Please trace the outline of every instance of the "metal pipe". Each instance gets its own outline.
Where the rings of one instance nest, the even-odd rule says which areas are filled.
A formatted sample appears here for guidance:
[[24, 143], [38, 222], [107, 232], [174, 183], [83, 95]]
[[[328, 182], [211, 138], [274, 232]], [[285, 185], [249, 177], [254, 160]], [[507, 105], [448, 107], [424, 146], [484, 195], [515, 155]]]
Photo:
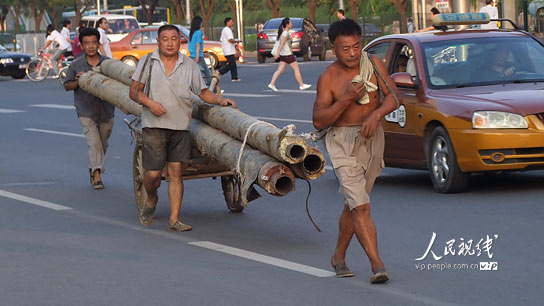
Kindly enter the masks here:
[[314, 147], [308, 147], [308, 153], [302, 162], [290, 166], [294, 173], [296, 177], [313, 180], [319, 178], [325, 171], [325, 164], [326, 160], [323, 154], [318, 148]]

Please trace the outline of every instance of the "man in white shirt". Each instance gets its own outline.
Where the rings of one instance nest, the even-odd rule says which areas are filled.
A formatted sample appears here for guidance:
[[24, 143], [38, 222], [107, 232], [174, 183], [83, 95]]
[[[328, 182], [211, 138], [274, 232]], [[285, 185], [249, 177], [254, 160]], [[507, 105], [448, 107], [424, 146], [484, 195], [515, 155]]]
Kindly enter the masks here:
[[[489, 15], [490, 19], [497, 19], [498, 17], [498, 12], [497, 8], [493, 6], [493, 0], [486, 0], [486, 6], [485, 6], [480, 9], [480, 13], [486, 13]], [[496, 21], [492, 21], [487, 24], [483, 24], [481, 25], [481, 29], [498, 29], [498, 26]]]
[[[37, 53], [40, 54], [47, 48], [51, 45], [53, 47], [49, 51], [50, 54], [52, 54], [52, 59], [53, 63], [58, 63], [61, 54], [67, 51], [68, 48], [71, 47], [70, 43], [60, 33], [53, 28], [55, 27], [51, 24], [48, 25], [46, 30], [47, 34], [46, 43]], [[59, 72], [59, 68], [57, 64], [53, 64], [53, 70], [56, 76]]]
[[63, 27], [60, 33], [70, 44], [70, 45], [66, 51], [66, 55], [72, 55], [72, 48], [73, 40], [70, 39], [71, 20], [64, 20], [63, 23]]
[[227, 60], [227, 64], [221, 67], [218, 71], [222, 76], [230, 70], [232, 82], [238, 82], [242, 79], [238, 78], [235, 55], [236, 51], [235, 46], [238, 42], [236, 39], [235, 41], [233, 33], [231, 29], [233, 22], [232, 18], [228, 17], [224, 20], [225, 26], [222, 31], [220, 40], [222, 45], [223, 52]]
[[111, 58], [113, 57], [112, 54], [110, 47], [110, 41], [107, 37], [106, 32], [109, 28], [109, 24], [105, 17], [103, 17], [98, 20], [97, 30], [99, 31], [100, 35], [100, 39], [99, 43], [100, 43], [99, 49], [101, 55]]

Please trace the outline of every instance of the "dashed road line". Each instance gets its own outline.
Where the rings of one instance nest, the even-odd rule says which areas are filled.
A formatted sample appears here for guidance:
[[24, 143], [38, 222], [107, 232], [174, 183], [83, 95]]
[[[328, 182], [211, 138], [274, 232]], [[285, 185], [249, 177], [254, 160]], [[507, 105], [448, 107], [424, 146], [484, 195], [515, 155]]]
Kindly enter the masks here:
[[256, 119], [265, 120], [278, 121], [293, 122], [308, 123], [312, 123], [312, 121], [310, 120], [289, 119], [280, 118], [266, 117], [255, 117]]
[[23, 130], [29, 131], [43, 133], [54, 134], [58, 135], [69, 136], [85, 138], [86, 137], [82, 134], [79, 134], [63, 132], [50, 130], [38, 129], [30, 128], [26, 128]]
[[204, 248], [209, 249], [228, 254], [271, 265], [294, 271], [303, 273], [318, 277], [331, 277], [336, 275], [329, 271], [324, 270], [284, 260], [241, 249], [206, 241], [198, 241], [196, 242], [190, 242], [187, 244], [198, 246]]
[[72, 208], [45, 201], [25, 196], [9, 192], [2, 190], [0, 190], [0, 196], [2, 196], [23, 202], [38, 206], [43, 207], [54, 210], [71, 210]]
[[20, 110], [8, 109], [0, 109], [0, 113], [6, 113], [4, 114], [13, 113], [25, 112], [24, 110]]
[[51, 104], [50, 104], [33, 104], [28, 106], [37, 107], [45, 108], [58, 109], [63, 109], [72, 110], [76, 108], [72, 105]]
[[242, 97], [252, 97], [256, 98], [267, 97], [275, 97], [278, 95], [260, 94], [254, 94], [236, 93], [230, 93], [226, 92], [222, 94], [223, 96]]

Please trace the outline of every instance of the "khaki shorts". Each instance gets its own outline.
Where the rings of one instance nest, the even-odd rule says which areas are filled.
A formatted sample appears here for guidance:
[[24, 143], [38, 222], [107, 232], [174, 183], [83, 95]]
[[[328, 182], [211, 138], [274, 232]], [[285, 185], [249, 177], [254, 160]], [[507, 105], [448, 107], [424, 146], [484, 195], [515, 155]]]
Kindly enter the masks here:
[[146, 170], [161, 170], [166, 166], [166, 162], [182, 162], [190, 159], [191, 147], [191, 141], [190, 132], [186, 130], [182, 130], [182, 131], [158, 128], [143, 128], [143, 141], [142, 158], [143, 168]]
[[369, 140], [365, 140], [361, 138], [360, 133], [361, 126], [343, 127], [334, 127], [330, 128], [326, 135], [325, 144], [335, 172], [340, 184], [339, 192], [344, 195], [346, 204], [352, 210], [358, 206], [370, 203], [369, 195], [376, 179], [380, 174], [384, 166], [383, 158], [384, 146], [384, 133], [381, 124], [379, 124], [375, 136]]

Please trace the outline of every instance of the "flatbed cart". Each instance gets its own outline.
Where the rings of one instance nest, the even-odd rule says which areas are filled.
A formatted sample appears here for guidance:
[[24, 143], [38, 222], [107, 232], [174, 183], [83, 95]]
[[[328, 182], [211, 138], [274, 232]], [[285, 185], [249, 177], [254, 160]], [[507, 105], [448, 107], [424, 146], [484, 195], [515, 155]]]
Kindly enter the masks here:
[[[191, 154], [191, 160], [184, 164], [183, 171], [183, 180], [207, 178], [215, 179], [220, 176], [221, 185], [225, 201], [229, 210], [237, 213], [242, 212], [244, 208], [241, 203], [240, 188], [240, 182], [236, 177], [234, 172], [218, 162], [201, 154], [195, 148]], [[146, 206], [147, 196], [143, 182], [144, 172], [142, 161], [142, 137], [141, 120], [138, 116], [130, 120], [125, 118], [124, 121], [131, 131], [135, 145], [133, 156], [133, 180], [134, 192], [138, 213]], [[168, 176], [164, 169], [162, 179], [168, 181]]]

